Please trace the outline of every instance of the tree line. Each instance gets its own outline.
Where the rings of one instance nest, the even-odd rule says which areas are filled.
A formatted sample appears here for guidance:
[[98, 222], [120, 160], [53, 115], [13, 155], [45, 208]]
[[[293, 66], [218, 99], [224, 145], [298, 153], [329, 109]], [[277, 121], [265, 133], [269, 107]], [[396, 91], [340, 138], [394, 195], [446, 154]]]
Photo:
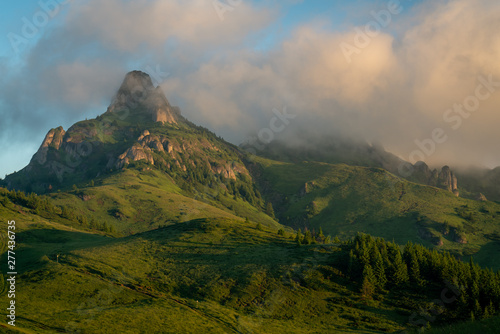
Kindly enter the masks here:
[[362, 296], [368, 300], [379, 294], [384, 295], [395, 289], [425, 291], [434, 290], [438, 287], [445, 285], [454, 287], [457, 298], [443, 310], [442, 319], [448, 321], [482, 318], [487, 318], [496, 314], [500, 307], [500, 273], [487, 269], [482, 268], [471, 259], [469, 262], [464, 262], [447, 252], [439, 252], [435, 249], [431, 250], [420, 245], [409, 242], [405, 245], [403, 250], [393, 242], [387, 242], [383, 239], [359, 234], [353, 239], [342, 245], [347, 255], [345, 263], [347, 276], [359, 285]]

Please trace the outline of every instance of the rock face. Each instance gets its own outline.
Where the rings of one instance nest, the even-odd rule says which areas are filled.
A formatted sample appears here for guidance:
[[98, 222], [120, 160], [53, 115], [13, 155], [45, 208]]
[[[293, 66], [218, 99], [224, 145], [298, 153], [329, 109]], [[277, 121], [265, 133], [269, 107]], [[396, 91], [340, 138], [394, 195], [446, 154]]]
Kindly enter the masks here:
[[417, 182], [441, 188], [453, 192], [457, 196], [459, 196], [458, 186], [458, 182], [457, 178], [448, 166], [443, 166], [439, 173], [437, 169], [431, 170], [426, 163], [420, 161], [415, 163], [412, 176], [410, 179]]
[[151, 154], [151, 150], [149, 147], [145, 147], [136, 144], [130, 148], [125, 152], [118, 157], [118, 161], [116, 165], [117, 168], [121, 168], [126, 165], [130, 163], [130, 161], [134, 161], [147, 160], [150, 164], [154, 164], [154, 160]]
[[176, 124], [180, 118], [180, 113], [179, 109], [171, 106], [164, 94], [162, 90], [159, 86], [155, 88], [149, 75], [140, 71], [134, 71], [127, 74], [121, 86], [108, 109], [108, 112], [125, 113], [135, 112], [138, 110], [149, 115], [154, 122], [158, 122]]
[[459, 195], [458, 190], [458, 182], [456, 177], [453, 173], [448, 166], [444, 166], [438, 176], [438, 186], [442, 188], [452, 192], [456, 195], [458, 196]]
[[51, 147], [57, 150], [60, 148], [66, 133], [62, 127], [57, 127], [59, 128], [52, 129], [48, 132], [38, 151], [33, 157], [32, 161], [35, 160], [40, 164], [44, 164], [47, 160], [47, 155], [50, 147]]
[[[211, 170], [215, 174], [222, 175], [224, 178], [236, 180], [238, 174], [250, 174], [242, 163], [232, 163], [219, 159], [215, 159], [205, 153], [212, 152], [219, 152], [219, 148], [212, 145], [206, 138], [197, 138], [181, 141], [177, 138], [170, 138], [164, 135], [157, 135], [153, 134], [148, 130], [144, 130], [133, 145], [116, 158], [111, 157], [106, 168], [116, 168], [120, 169], [125, 167], [133, 161], [138, 161], [143, 160], [152, 165], [160, 166], [161, 165], [168, 169], [175, 167], [185, 171], [191, 166], [195, 168], [205, 166], [207, 170]], [[199, 157], [199, 159], [192, 160], [193, 155]], [[157, 156], [154, 159], [153, 155]]]

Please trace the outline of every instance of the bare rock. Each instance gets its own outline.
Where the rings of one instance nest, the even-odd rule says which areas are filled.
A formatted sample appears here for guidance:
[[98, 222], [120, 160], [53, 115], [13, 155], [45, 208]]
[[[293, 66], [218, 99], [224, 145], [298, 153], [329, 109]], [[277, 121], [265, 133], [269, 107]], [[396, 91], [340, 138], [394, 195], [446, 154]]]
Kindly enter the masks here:
[[438, 176], [438, 186], [451, 192], [458, 196], [459, 195], [458, 190], [458, 182], [456, 177], [449, 167], [448, 166], [444, 166]]
[[487, 201], [487, 198], [481, 193], [480, 192], [476, 198], [477, 201], [481, 201], [483, 202]]
[[136, 161], [145, 160], [154, 165], [154, 160], [152, 156], [148, 147], [145, 148], [137, 144], [134, 145], [134, 146], [128, 149], [128, 150], [118, 157], [118, 161], [116, 164], [116, 168], [121, 168], [130, 163], [130, 161]]
[[133, 71], [127, 74], [121, 86], [108, 109], [108, 112], [119, 112], [125, 110], [129, 111], [140, 110], [145, 113], [150, 114], [153, 121], [165, 123], [176, 124], [181, 117], [179, 108], [175, 108], [170, 105], [162, 90], [159, 86], [155, 88], [149, 75], [140, 71]]
[[223, 175], [225, 178], [234, 180], [236, 179], [236, 175], [233, 169], [230, 165], [226, 164], [227, 165], [219, 165], [213, 168], [214, 173]]
[[46, 163], [47, 159], [47, 155], [49, 150], [49, 147], [53, 147], [57, 150], [59, 150], [63, 142], [64, 137], [66, 133], [62, 127], [57, 127], [59, 128], [52, 129], [48, 132], [45, 138], [36, 154], [34, 155], [33, 160], [37, 162], [42, 165]]

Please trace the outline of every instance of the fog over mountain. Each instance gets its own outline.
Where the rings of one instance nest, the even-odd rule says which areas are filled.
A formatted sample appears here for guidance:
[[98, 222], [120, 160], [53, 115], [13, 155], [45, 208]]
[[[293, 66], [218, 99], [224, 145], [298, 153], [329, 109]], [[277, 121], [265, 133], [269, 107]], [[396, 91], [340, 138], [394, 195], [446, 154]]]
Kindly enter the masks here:
[[[295, 131], [307, 131], [319, 137], [323, 134], [345, 135], [355, 139], [381, 143], [388, 150], [407, 160], [424, 160], [430, 165], [470, 165], [494, 167], [500, 165], [499, 143], [500, 67], [498, 61], [500, 54], [500, 6], [497, 1], [477, 0], [401, 2], [398, 8], [389, 8], [387, 2], [358, 1], [350, 5], [331, 4], [332, 11], [324, 14], [320, 9], [294, 22], [292, 15], [295, 7], [306, 6], [305, 2], [289, 1], [271, 5], [257, 1], [243, 1], [222, 13], [214, 8], [211, 1], [169, 1], [145, 0], [132, 2], [116, 0], [101, 2], [90, 0], [61, 5], [56, 15], [31, 38], [16, 44], [1, 45], [0, 114], [1, 176], [25, 166], [50, 127], [61, 125], [67, 127], [78, 119], [94, 117], [105, 109], [125, 72], [137, 68], [150, 73], [156, 86], [160, 83], [172, 105], [179, 105], [187, 118], [210, 129], [237, 145], [267, 128], [277, 111], [296, 115], [287, 126], [273, 135], [295, 139]], [[22, 33], [23, 23], [20, 18], [4, 26], [4, 35]], [[377, 30], [366, 30], [366, 23], [380, 22]], [[40, 10], [35, 3], [31, 9], [33, 14]]]

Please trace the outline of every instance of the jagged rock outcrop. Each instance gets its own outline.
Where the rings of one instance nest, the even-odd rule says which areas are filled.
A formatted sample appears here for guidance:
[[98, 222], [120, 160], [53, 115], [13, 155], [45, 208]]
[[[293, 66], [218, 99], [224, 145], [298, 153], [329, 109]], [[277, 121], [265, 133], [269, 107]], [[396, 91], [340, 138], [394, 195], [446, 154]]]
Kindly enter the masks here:
[[57, 150], [60, 148], [66, 133], [62, 127], [57, 127], [59, 128], [52, 129], [48, 132], [38, 151], [33, 157], [32, 161], [36, 161], [42, 165], [46, 163], [47, 159], [47, 155], [50, 147], [52, 147]]
[[121, 86], [108, 109], [108, 112], [123, 113], [127, 114], [139, 110], [143, 113], [149, 115], [154, 122], [158, 122], [176, 124], [181, 117], [179, 108], [172, 107], [159, 86], [155, 88], [149, 75], [140, 71], [133, 71], [127, 74]]
[[448, 166], [444, 166], [438, 176], [438, 186], [451, 192], [458, 196], [459, 195], [458, 188], [458, 182], [456, 177]]
[[413, 172], [409, 179], [413, 181], [437, 187], [453, 192], [457, 196], [459, 196], [458, 186], [458, 182], [457, 178], [448, 166], [443, 166], [439, 173], [437, 169], [431, 170], [425, 162], [419, 161], [413, 167]]
[[136, 144], [130, 148], [118, 157], [118, 161], [116, 164], [116, 168], [121, 168], [130, 163], [130, 161], [134, 161], [147, 160], [150, 164], [154, 164], [154, 160], [151, 154], [151, 150], [149, 147], [145, 147], [138, 144]]
[[[205, 167], [210, 170], [215, 174], [221, 175], [226, 178], [236, 180], [238, 174], [243, 174], [250, 175], [244, 164], [230, 163], [222, 160], [218, 161], [206, 155], [207, 152], [218, 152], [221, 150], [204, 138], [197, 138], [192, 140], [179, 142], [177, 139], [173, 139], [163, 135], [157, 135], [153, 134], [148, 130], [144, 130], [133, 145], [116, 158], [111, 157], [108, 163], [107, 167], [120, 169], [134, 161], [144, 160], [151, 164], [164, 165], [168, 170], [174, 166], [184, 171], [188, 170], [188, 165], [194, 168]], [[195, 155], [205, 157], [194, 160], [191, 157]], [[153, 153], [157, 154], [156, 162]]]
[[236, 175], [234, 170], [233, 169], [230, 165], [226, 164], [227, 165], [220, 165], [213, 168], [212, 169], [214, 173], [218, 174], [222, 174], [225, 178], [232, 179], [236, 179]]
[[487, 200], [486, 196], [481, 193], [480, 192], [476, 198], [477, 201], [481, 201], [483, 202], [487, 201]]

